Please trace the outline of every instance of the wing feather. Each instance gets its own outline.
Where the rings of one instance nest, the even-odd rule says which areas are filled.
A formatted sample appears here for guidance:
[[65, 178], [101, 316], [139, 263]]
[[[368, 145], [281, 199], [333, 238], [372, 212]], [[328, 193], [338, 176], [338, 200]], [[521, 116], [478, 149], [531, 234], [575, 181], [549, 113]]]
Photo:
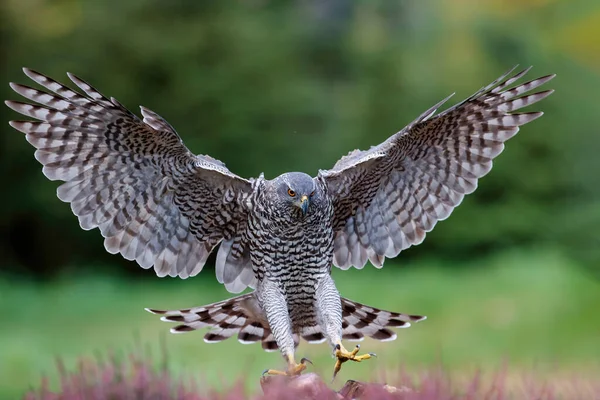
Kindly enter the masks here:
[[[46, 76], [29, 69], [24, 69], [25, 74], [48, 91], [39, 90], [25, 85], [11, 83], [11, 88], [25, 98], [38, 104], [15, 101], [5, 102], [11, 109], [36, 121], [10, 121], [11, 126], [25, 134], [28, 141], [36, 148], [35, 157], [43, 166], [43, 172], [49, 179], [65, 181], [56, 192], [61, 201], [69, 202], [83, 229], [99, 228], [105, 238], [104, 245], [109, 252], [122, 254], [126, 259], [135, 260], [144, 268], [154, 267], [157, 275], [186, 278], [199, 273], [212, 249], [222, 240], [231, 240], [238, 235], [238, 228], [247, 216], [246, 199], [252, 190], [252, 180], [246, 180], [230, 172], [223, 163], [208, 156], [191, 154], [169, 122], [150, 110], [141, 106], [142, 119], [130, 112], [115, 99], [106, 97], [86, 82], [69, 73], [69, 78], [84, 94], [79, 93]], [[249, 265], [237, 262], [237, 267], [242, 278], [236, 281], [235, 289], [253, 282], [245, 269]], [[229, 262], [235, 264], [236, 260], [230, 257]]]
[[527, 94], [552, 79], [554, 75], [546, 76], [509, 88], [528, 72], [529, 68], [513, 75], [514, 68], [462, 102], [437, 115], [436, 111], [448, 98], [421, 114], [416, 120], [381, 144], [366, 151], [355, 150], [338, 161], [331, 170], [319, 171], [320, 178], [324, 180], [334, 204], [334, 264], [343, 269], [351, 267], [362, 268], [368, 259], [377, 267], [381, 267], [385, 257], [395, 257], [404, 249], [422, 242], [438, 221], [446, 219], [466, 195], [476, 190], [479, 179], [491, 171], [493, 159], [503, 151], [505, 142], [516, 134], [521, 126], [540, 117], [542, 112], [513, 112], [540, 101], [550, 95], [553, 89]]

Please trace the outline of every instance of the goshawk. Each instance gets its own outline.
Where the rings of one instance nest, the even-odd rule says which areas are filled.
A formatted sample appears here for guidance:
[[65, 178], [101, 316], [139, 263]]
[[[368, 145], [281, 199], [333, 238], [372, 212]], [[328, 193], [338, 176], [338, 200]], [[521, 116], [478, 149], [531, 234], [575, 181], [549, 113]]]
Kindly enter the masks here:
[[57, 189], [59, 199], [69, 203], [83, 230], [99, 228], [107, 251], [119, 254], [147, 269], [153, 267], [158, 276], [189, 277], [199, 274], [212, 250], [220, 244], [216, 260], [216, 278], [233, 294], [252, 287], [252, 292], [206, 306], [171, 311], [147, 310], [179, 324], [172, 332], [184, 332], [209, 327], [205, 342], [219, 342], [236, 334], [241, 343], [260, 342], [265, 350], [280, 350], [288, 363], [286, 371], [268, 370], [274, 374], [298, 375], [306, 366], [303, 358], [298, 364], [294, 356], [300, 337], [313, 344], [327, 340], [337, 358], [334, 375], [346, 360], [363, 361], [373, 354], [358, 355], [358, 345], [352, 352], [345, 349], [341, 340], [361, 340], [366, 336], [379, 340], [393, 340], [397, 335], [389, 328], [403, 328], [426, 317], [380, 310], [341, 297], [331, 277], [332, 265], [342, 269], [361, 268], [369, 261], [380, 269], [385, 259], [394, 257], [407, 247], [419, 244], [438, 221], [447, 218], [465, 195], [475, 191], [479, 178], [491, 171], [493, 159], [503, 151], [505, 141], [517, 134], [519, 127], [541, 116], [542, 112], [514, 112], [546, 98], [553, 90], [529, 93], [553, 78], [554, 74], [513, 86], [528, 70], [511, 75], [515, 68], [462, 102], [436, 115], [436, 111], [447, 99], [441, 101], [384, 142], [366, 151], [356, 150], [341, 158], [330, 170], [321, 170], [315, 178], [300, 172], [285, 173], [269, 181], [262, 176], [247, 180], [229, 171], [223, 163], [207, 155], [195, 155], [187, 149], [173, 127], [155, 112], [141, 106], [142, 120], [112, 97], [108, 98], [74, 75], [67, 75], [83, 94], [29, 69], [23, 71], [47, 92], [11, 82], [12, 90], [37, 104], [7, 100], [7, 106], [35, 121], [10, 121], [10, 125], [26, 135], [47, 178], [66, 182]]

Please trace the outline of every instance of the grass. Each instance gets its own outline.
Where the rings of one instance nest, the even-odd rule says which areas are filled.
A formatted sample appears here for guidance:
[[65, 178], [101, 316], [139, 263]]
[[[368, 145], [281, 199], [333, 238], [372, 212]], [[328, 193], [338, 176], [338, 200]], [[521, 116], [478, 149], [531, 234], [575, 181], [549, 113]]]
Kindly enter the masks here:
[[[364, 350], [378, 352], [378, 359], [364, 363], [343, 366], [338, 385], [349, 379], [366, 380], [384, 370], [390, 371], [402, 365], [409, 371], [423, 370], [440, 364], [458, 374], [473, 374], [477, 368], [490, 369], [507, 362], [515, 375], [521, 370], [545, 376], [590, 375], [599, 371], [600, 348], [598, 341], [600, 329], [600, 283], [593, 280], [568, 260], [551, 251], [529, 251], [503, 254], [477, 262], [469, 268], [450, 268], [439, 261], [423, 261], [402, 267], [389, 262], [381, 272], [370, 267], [360, 271], [335, 271], [334, 278], [343, 296], [374, 306], [390, 310], [427, 315], [429, 319], [399, 333], [396, 342], [382, 343], [366, 340], [362, 345]], [[56, 387], [58, 380], [55, 363], [58, 356], [68, 368], [76, 365], [78, 357], [110, 351], [124, 355], [140, 344], [159, 357], [161, 341], [166, 350], [170, 370], [175, 374], [195, 377], [202, 387], [228, 387], [241, 376], [247, 376], [247, 386], [254, 389], [261, 371], [266, 368], [283, 366], [279, 353], [264, 353], [258, 345], [242, 345], [233, 339], [217, 344], [205, 344], [199, 331], [183, 335], [168, 335], [169, 325], [143, 311], [143, 307], [180, 308], [205, 304], [231, 296], [206, 273], [187, 281], [151, 279], [135, 282], [100, 276], [78, 277], [74, 274], [68, 279], [47, 286], [0, 279], [0, 310], [3, 316], [0, 333], [0, 398], [14, 398], [39, 382], [43, 374], [49, 375], [50, 387]], [[302, 343], [297, 352], [313, 360], [315, 372], [330, 376], [333, 363], [327, 346]]]
[[[321, 377], [313, 373], [307, 373], [292, 379], [270, 376], [262, 378], [260, 384], [262, 390], [246, 391], [241, 383], [217, 391], [206, 387], [201, 390], [196, 383], [173, 377], [167, 368], [156, 368], [150, 359], [138, 355], [132, 355], [126, 360], [105, 359], [101, 360], [81, 360], [75, 369], [67, 370], [62, 365], [58, 366], [61, 384], [59, 390], [49, 390], [47, 380], [43, 380], [41, 385], [25, 394], [25, 400], [146, 400], [167, 399], [190, 400], [239, 400], [250, 398], [257, 400], [293, 399], [328, 400], [340, 399]], [[456, 375], [444, 368], [431, 368], [423, 373], [417, 374], [401, 371], [387, 377], [388, 384], [348, 381], [338, 392], [345, 400], [350, 398], [387, 400], [470, 400], [479, 399], [494, 400], [529, 399], [544, 400], [600, 398], [600, 382], [571, 377], [566, 380], [543, 380], [529, 374], [516, 379], [508, 375], [506, 369], [490, 374], [484, 374], [478, 371], [473, 374], [456, 379]]]

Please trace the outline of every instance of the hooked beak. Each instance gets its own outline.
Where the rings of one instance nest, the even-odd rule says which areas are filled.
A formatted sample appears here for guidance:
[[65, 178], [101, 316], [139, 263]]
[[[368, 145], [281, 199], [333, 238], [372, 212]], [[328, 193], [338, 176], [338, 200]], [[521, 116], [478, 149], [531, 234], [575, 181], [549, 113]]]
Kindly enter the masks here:
[[308, 198], [308, 196], [304, 195], [300, 197], [300, 203], [299, 205], [303, 213], [303, 215], [306, 215], [310, 202]]

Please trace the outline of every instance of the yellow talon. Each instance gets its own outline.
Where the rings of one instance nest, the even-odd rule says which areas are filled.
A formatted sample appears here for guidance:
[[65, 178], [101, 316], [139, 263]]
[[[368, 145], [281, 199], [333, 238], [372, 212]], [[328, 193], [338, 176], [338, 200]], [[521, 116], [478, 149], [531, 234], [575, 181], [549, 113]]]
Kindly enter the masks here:
[[302, 358], [299, 364], [296, 364], [292, 356], [291, 358], [286, 371], [282, 371], [278, 370], [270, 369], [263, 371], [262, 375], [268, 375], [287, 376], [291, 377], [292, 376], [297, 376], [301, 374], [307, 367], [306, 363], [313, 364], [310, 360], [306, 358]]
[[345, 349], [341, 343], [338, 343], [335, 348], [336, 362], [334, 368], [333, 381], [341, 368], [342, 364], [349, 360], [360, 362], [377, 356], [375, 353], [369, 353], [358, 356], [356, 355], [360, 349], [360, 345], [356, 345], [356, 346], [350, 353]]

